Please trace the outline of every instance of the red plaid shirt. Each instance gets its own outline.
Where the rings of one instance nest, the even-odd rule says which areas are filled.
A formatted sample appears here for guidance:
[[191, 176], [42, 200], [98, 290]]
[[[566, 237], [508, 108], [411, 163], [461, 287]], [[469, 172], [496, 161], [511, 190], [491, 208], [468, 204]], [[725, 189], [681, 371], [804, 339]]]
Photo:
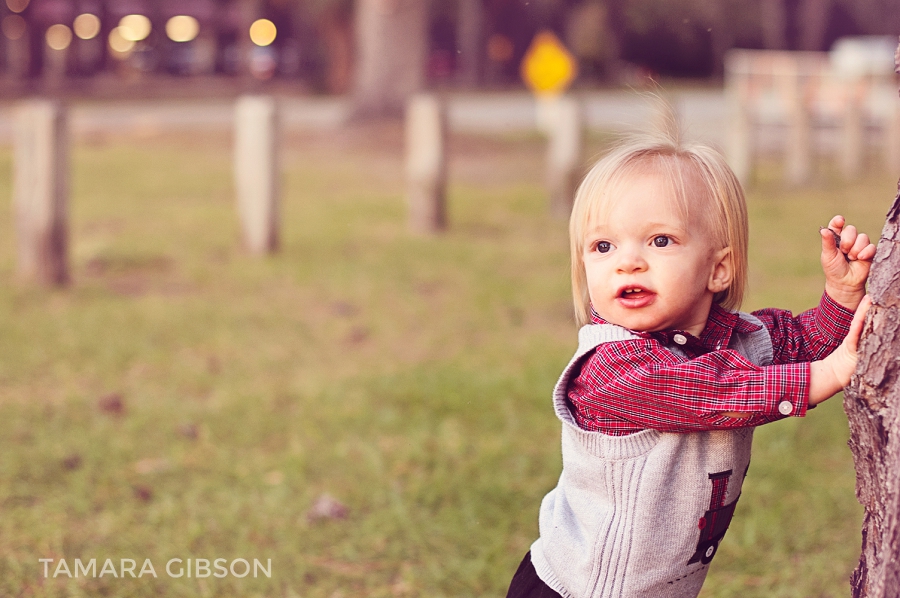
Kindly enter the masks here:
[[[698, 339], [685, 331], [673, 330], [637, 334], [642, 338], [604, 343], [585, 359], [577, 376], [572, 378], [568, 390], [571, 411], [582, 429], [620, 436], [648, 429], [679, 433], [756, 426], [783, 418], [780, 408], [795, 416], [805, 416], [808, 401], [810, 361], [822, 359], [836, 349], [848, 332], [853, 313], [823, 294], [820, 305], [795, 317], [787, 310], [765, 309], [753, 313], [767, 328], [773, 343], [774, 365], [763, 367], [754, 365], [739, 353], [727, 347], [732, 334], [751, 332], [760, 329], [717, 305], [713, 305], [705, 328]], [[746, 412], [750, 417], [726, 417], [723, 412]], [[677, 333], [688, 339], [684, 345], [673, 345]], [[678, 346], [688, 357], [682, 356], [670, 350], [669, 346]], [[592, 323], [606, 322], [592, 310]]]

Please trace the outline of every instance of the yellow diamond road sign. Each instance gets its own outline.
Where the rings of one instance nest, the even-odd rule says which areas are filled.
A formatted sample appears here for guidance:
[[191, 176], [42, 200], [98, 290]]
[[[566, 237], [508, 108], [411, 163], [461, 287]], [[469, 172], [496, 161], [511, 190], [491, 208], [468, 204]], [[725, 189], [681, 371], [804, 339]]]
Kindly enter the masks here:
[[577, 75], [577, 62], [554, 33], [547, 31], [541, 31], [535, 36], [521, 63], [521, 76], [530, 89], [537, 94], [556, 94], [565, 91]]

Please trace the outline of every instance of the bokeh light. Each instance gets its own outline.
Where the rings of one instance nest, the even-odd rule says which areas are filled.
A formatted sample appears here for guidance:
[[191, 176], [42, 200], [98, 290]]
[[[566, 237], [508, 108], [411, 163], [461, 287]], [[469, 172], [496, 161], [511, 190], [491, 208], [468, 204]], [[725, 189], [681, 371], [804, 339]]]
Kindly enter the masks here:
[[19, 13], [25, 10], [28, 5], [30, 0], [6, 0], [6, 4], [10, 11], [14, 13]]
[[85, 13], [77, 16], [74, 21], [73, 26], [75, 35], [81, 39], [86, 40], [95, 38], [100, 33], [101, 23], [99, 17], [93, 14]]
[[189, 42], [196, 38], [199, 32], [199, 24], [196, 18], [185, 15], [178, 15], [170, 18], [167, 22], [165, 28], [167, 36], [173, 41], [178, 42]]
[[45, 36], [45, 41], [50, 48], [60, 51], [68, 48], [72, 40], [72, 30], [67, 26], [63, 24], [54, 24], [47, 29]]
[[11, 40], [18, 40], [25, 34], [26, 28], [26, 22], [19, 14], [7, 15], [2, 21], [2, 31], [5, 37]]
[[123, 36], [121, 32], [121, 27], [116, 27], [110, 32], [108, 40], [109, 46], [113, 51], [116, 58], [125, 58], [131, 51], [134, 47], [136, 42]]
[[258, 19], [251, 26], [249, 32], [251, 40], [255, 45], [263, 47], [268, 46], [274, 42], [277, 34], [277, 29], [273, 22], [267, 19]]
[[125, 15], [120, 21], [118, 28], [120, 36], [124, 39], [133, 42], [142, 41], [148, 37], [152, 29], [151, 20], [147, 17], [140, 14]]

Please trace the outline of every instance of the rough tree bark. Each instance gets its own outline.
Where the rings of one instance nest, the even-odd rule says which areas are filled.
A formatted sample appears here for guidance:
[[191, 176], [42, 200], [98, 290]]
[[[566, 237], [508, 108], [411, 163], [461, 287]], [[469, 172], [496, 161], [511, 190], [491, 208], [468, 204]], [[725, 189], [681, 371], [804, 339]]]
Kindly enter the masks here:
[[[869, 293], [874, 303], [868, 314], [861, 344], [859, 365], [849, 387], [845, 390], [844, 407], [848, 417], [851, 435], [849, 443], [854, 459], [857, 476], [857, 498], [865, 508], [862, 532], [862, 550], [859, 564], [851, 577], [852, 597], [857, 598], [892, 598], [900, 596], [900, 184], [898, 194], [888, 213], [869, 279]], [[900, 70], [900, 46], [895, 59]]]

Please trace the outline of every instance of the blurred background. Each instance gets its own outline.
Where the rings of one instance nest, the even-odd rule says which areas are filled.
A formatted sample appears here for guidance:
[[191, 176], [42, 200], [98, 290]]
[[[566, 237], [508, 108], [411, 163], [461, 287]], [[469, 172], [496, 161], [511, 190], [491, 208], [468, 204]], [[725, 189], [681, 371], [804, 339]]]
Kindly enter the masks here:
[[403, 36], [388, 40], [421, 66], [427, 85], [440, 87], [497, 88], [520, 87], [519, 64], [537, 30], [552, 30], [579, 60], [579, 86], [632, 84], [638, 74], [699, 79], [722, 78], [724, 54], [733, 47], [778, 50], [825, 51], [843, 36], [895, 35], [900, 23], [895, 4], [887, 0], [764, 0], [752, 3], [729, 0], [453, 0], [409, 4], [400, 0], [157, 0], [4, 0], [1, 10], [0, 70], [5, 98], [39, 91], [66, 77], [66, 93], [176, 93], [191, 89], [226, 93], [240, 88], [243, 77], [294, 91], [340, 94], [352, 90], [355, 73], [370, 65], [356, 54], [357, 40], [378, 33], [379, 19], [368, 17], [367, 4], [391, 18], [407, 20]]
[[[836, 213], [877, 237], [900, 175], [900, 104], [892, 58], [900, 33], [900, 10], [889, 0], [240, 0], [0, 0], [0, 596], [299, 596], [305, 598], [500, 596], [537, 533], [537, 507], [560, 473], [559, 424], [551, 410], [550, 390], [575, 347], [565, 213], [574, 182], [620, 135], [676, 116], [689, 136], [720, 147], [745, 183], [751, 222], [750, 289], [742, 310], [775, 306], [799, 312], [817, 304], [822, 290], [819, 230]], [[808, 414], [762, 427], [755, 432], [754, 457], [732, 527], [717, 552], [703, 597], [843, 597], [859, 552], [861, 515], [840, 396]], [[271, 560], [271, 574], [169, 577], [164, 566], [171, 559]], [[442, 220], [414, 221], [414, 197], [441, 202]], [[158, 576], [129, 577], [120, 559], [150, 560]], [[248, 221], [266, 224], [260, 247], [247, 242]], [[97, 559], [97, 575], [75, 575], [75, 560]], [[669, 100], [665, 109], [641, 93], [649, 90]], [[120, 575], [99, 575], [107, 559]]]

